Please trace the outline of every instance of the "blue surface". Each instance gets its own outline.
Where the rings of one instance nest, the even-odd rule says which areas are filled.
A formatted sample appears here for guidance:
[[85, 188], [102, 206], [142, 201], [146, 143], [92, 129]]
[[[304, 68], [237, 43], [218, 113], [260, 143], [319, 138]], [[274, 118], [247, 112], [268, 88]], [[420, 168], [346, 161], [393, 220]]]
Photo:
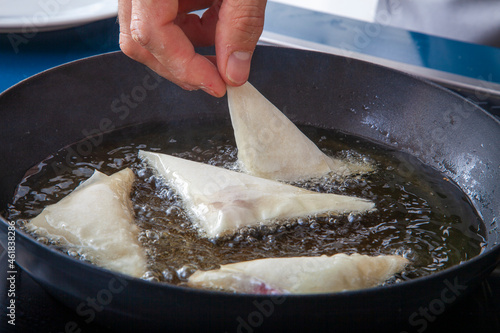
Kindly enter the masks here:
[[[269, 2], [266, 11], [265, 31], [338, 48], [342, 50], [343, 55], [348, 56], [354, 52], [411, 65], [438, 70], [480, 80], [500, 83], [500, 49], [455, 41], [407, 31], [378, 24], [373, 24], [277, 3]], [[118, 40], [119, 28], [115, 17], [74, 28], [59, 31], [24, 34], [0, 34], [0, 92], [24, 79], [49, 68], [78, 59], [98, 54], [119, 50]]]
[[269, 2], [266, 11], [265, 31], [338, 48], [347, 56], [353, 52], [364, 54], [403, 63], [465, 76], [470, 78], [500, 83], [500, 49], [446, 39], [408, 31], [377, 23], [369, 23], [277, 3]]
[[35, 34], [0, 34], [0, 92], [24, 79], [42, 71], [64, 63], [98, 54], [119, 50], [118, 40], [119, 28], [115, 17], [74, 28], [49, 32], [39, 32]]

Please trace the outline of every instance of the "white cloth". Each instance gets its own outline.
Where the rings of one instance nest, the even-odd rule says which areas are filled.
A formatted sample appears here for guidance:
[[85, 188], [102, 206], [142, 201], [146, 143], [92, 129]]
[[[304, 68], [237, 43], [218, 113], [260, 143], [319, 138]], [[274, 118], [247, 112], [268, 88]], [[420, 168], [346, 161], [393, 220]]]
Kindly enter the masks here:
[[[466, 42], [496, 47], [500, 47], [500, 0], [495, 0], [379, 0], [376, 15], [380, 18], [384, 17], [384, 24], [408, 30]], [[383, 16], [387, 13], [388, 17]]]

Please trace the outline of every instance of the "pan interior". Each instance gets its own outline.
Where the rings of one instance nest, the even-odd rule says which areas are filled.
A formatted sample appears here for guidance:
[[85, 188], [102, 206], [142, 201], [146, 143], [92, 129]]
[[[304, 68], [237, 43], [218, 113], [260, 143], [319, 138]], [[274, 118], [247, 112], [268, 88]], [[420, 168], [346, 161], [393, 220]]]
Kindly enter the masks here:
[[[376, 201], [377, 211], [369, 214], [291, 219], [276, 226], [244, 229], [232, 236], [216, 240], [200, 238], [194, 225], [189, 220], [176, 193], [154, 175], [136, 156], [139, 149], [160, 152], [237, 170], [236, 158], [237, 152], [230, 123], [227, 119], [216, 117], [206, 119], [142, 124], [91, 137], [60, 150], [29, 170], [19, 185], [8, 212], [8, 218], [16, 221], [21, 226], [29, 219], [37, 215], [47, 205], [56, 202], [69, 193], [82, 181], [88, 178], [95, 169], [110, 174], [127, 167], [132, 168], [137, 176], [132, 196], [137, 223], [142, 230], [139, 239], [150, 256], [150, 268], [144, 279], [183, 285], [190, 274], [197, 269], [213, 269], [222, 264], [268, 257], [332, 255], [336, 253], [400, 254], [411, 260], [411, 266], [387, 283], [395, 283], [430, 274], [458, 264], [479, 254], [484, 246], [485, 229], [476, 211], [460, 188], [440, 172], [423, 164], [412, 156], [367, 140], [335, 131], [309, 126], [300, 126], [304, 133], [329, 155], [354, 161], [374, 164], [377, 171], [364, 175], [354, 175], [348, 178], [330, 177], [291, 184], [316, 191], [358, 196]], [[50, 245], [82, 260], [92, 260], [82, 253], [55, 243]], [[39, 242], [51, 243], [47, 238], [38, 237]]]

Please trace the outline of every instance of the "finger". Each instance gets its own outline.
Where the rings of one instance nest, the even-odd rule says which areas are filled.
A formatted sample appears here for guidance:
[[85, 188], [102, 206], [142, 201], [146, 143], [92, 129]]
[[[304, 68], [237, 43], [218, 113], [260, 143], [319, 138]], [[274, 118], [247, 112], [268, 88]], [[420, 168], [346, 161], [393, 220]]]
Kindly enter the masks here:
[[175, 77], [175, 79], [189, 85], [198, 87], [216, 96], [221, 96], [225, 94], [225, 85], [214, 65], [204, 57], [195, 53], [194, 47], [178, 25], [174, 23], [177, 13], [177, 0], [154, 1], [150, 0], [132, 0], [131, 34], [133, 39], [152, 54], [165, 70]]
[[[155, 1], [149, 0], [133, 0], [130, 12], [130, 36], [143, 50], [137, 50], [131, 47], [131, 52], [144, 63], [166, 78], [184, 87], [195, 87], [200, 88], [213, 95], [219, 97], [225, 95], [225, 84], [214, 65], [206, 58], [196, 53], [192, 44], [180, 28], [174, 23], [178, 9], [176, 0]], [[128, 37], [124, 35], [124, 40]]]
[[123, 53], [135, 60], [144, 64], [167, 79], [187, 90], [195, 90], [199, 88], [189, 85], [177, 80], [171, 73], [165, 70], [152, 54], [134, 41], [131, 36], [130, 31], [130, 27], [131, 9], [132, 5], [130, 0], [120, 0], [118, 14], [120, 26], [119, 44]]
[[263, 30], [266, 0], [224, 0], [219, 11], [219, 22], [217, 23], [215, 41], [217, 60], [220, 74], [227, 84], [237, 86], [242, 84], [247, 81], [250, 69], [251, 58], [261, 34]]

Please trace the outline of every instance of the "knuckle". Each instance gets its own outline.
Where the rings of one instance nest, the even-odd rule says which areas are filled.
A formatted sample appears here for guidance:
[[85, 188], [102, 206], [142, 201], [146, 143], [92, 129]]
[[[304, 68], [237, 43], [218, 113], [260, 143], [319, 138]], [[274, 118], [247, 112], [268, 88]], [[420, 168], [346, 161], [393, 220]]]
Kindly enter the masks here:
[[148, 27], [141, 19], [137, 18], [132, 18], [130, 26], [130, 30], [131, 38], [137, 43], [143, 47], [147, 48], [151, 41]]
[[262, 32], [264, 24], [264, 9], [259, 6], [253, 5], [239, 5], [235, 15], [229, 18], [230, 26], [241, 34], [242, 39], [254, 42], [259, 38]]
[[142, 59], [143, 51], [142, 53], [142, 48], [132, 39], [130, 35], [127, 35], [123, 33], [120, 33], [119, 41], [119, 45], [122, 52], [129, 57], [135, 60], [139, 61]]
[[252, 17], [244, 17], [237, 19], [235, 19], [234, 24], [234, 29], [240, 32], [242, 39], [250, 41], [254, 41], [258, 40], [261, 33], [263, 29], [263, 25], [259, 19]]

